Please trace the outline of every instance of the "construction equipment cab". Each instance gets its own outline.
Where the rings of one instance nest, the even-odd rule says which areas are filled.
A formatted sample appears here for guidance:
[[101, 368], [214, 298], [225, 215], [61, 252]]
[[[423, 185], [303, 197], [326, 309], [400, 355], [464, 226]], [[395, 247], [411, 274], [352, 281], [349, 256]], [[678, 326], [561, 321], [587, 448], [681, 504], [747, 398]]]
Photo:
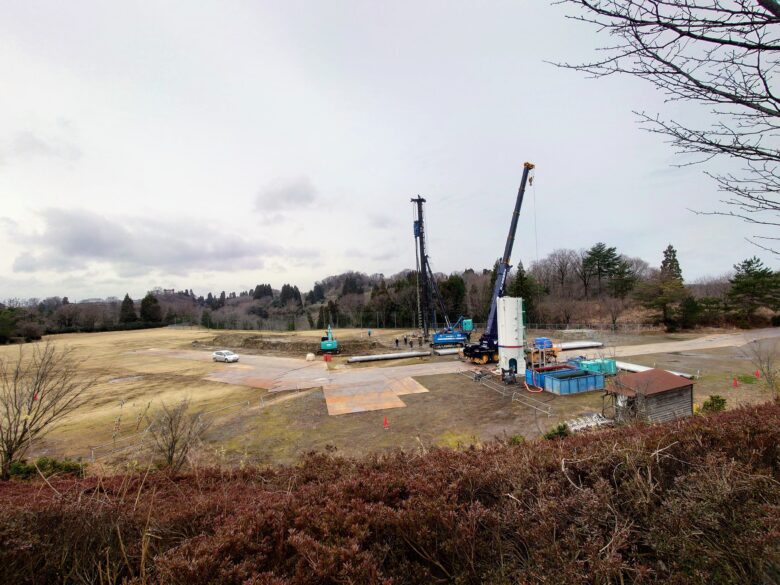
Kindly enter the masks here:
[[339, 353], [340, 351], [339, 345], [333, 334], [331, 325], [329, 324], [327, 329], [326, 336], [321, 337], [320, 348], [320, 353]]

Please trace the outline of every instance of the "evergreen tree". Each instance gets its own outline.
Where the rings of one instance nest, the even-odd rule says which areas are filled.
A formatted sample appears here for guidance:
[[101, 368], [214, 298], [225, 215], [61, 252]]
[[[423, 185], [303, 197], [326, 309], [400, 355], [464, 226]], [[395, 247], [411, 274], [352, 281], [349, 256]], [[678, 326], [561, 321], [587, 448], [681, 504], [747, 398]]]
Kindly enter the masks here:
[[348, 274], [345, 279], [343, 284], [341, 296], [344, 296], [350, 294], [364, 294], [364, 289], [362, 285], [359, 281], [357, 276], [353, 274]]
[[678, 280], [681, 284], [683, 280], [681, 268], [677, 258], [677, 253], [674, 247], [670, 243], [663, 253], [664, 257], [661, 264], [661, 272], [665, 277]]
[[627, 295], [635, 286], [638, 279], [636, 275], [633, 271], [630, 265], [625, 259], [621, 257], [615, 266], [610, 276], [608, 283], [609, 290], [612, 296], [622, 299], [624, 299]]
[[523, 262], [519, 262], [514, 276], [507, 287], [508, 296], [522, 298], [525, 315], [525, 321], [528, 323], [536, 322], [535, 305], [536, 298], [538, 297], [541, 287], [531, 275], [527, 274], [522, 263]]
[[209, 292], [206, 298], [205, 303], [208, 307], [213, 308], [215, 304], [215, 300], [211, 292]]
[[13, 335], [16, 325], [17, 317], [15, 308], [0, 308], [0, 344], [8, 343]]
[[172, 307], [169, 307], [166, 312], [164, 320], [166, 324], [174, 324], [176, 320], [177, 315], [176, 314]]
[[702, 310], [697, 300], [691, 296], [687, 296], [682, 302], [680, 306], [680, 326], [684, 329], [691, 329], [698, 325]]
[[218, 308], [224, 307], [226, 302], [226, 295], [225, 291], [221, 291], [218, 303]]
[[496, 260], [491, 273], [490, 284], [488, 288], [487, 293], [485, 296], [483, 311], [485, 316], [489, 315], [492, 299], [494, 289], [497, 278], [500, 260]]
[[466, 309], [465, 306], [466, 286], [465, 282], [461, 276], [457, 274], [453, 274], [439, 284], [439, 288], [448, 316], [454, 320], [465, 313]]
[[586, 252], [586, 255], [583, 261], [583, 268], [596, 277], [597, 284], [597, 292], [600, 296], [602, 292], [602, 283], [610, 277], [618, 266], [619, 258], [615, 247], [608, 247], [602, 242], [598, 242]]
[[328, 301], [326, 311], [327, 315], [327, 322], [325, 326], [328, 324], [330, 324], [335, 327], [339, 326], [340, 318], [339, 320], [340, 315], [338, 303], [333, 301]]
[[312, 304], [326, 300], [325, 299], [325, 291], [323, 285], [320, 283], [315, 283], [311, 292], [307, 296], [307, 303]]
[[204, 309], [201, 315], [201, 325], [206, 328], [212, 328], [213, 323], [212, 318], [212, 312], [208, 309]]
[[774, 310], [780, 309], [780, 272], [774, 272], [763, 264], [761, 260], [755, 256], [733, 266], [736, 272], [734, 277], [730, 280], [731, 288], [728, 294], [729, 298], [744, 319], [749, 320], [758, 308], [764, 306]]
[[316, 327], [319, 329], [323, 329], [326, 327], [326, 323], [325, 306], [320, 306], [316, 323]]
[[149, 292], [142, 300], [140, 310], [140, 317], [141, 321], [151, 323], [158, 323], [162, 322], [162, 309], [156, 297]]
[[288, 304], [286, 303], [293, 302], [297, 304], [301, 304], [301, 296], [297, 286], [293, 286], [289, 284], [285, 283], [281, 288], [280, 295], [278, 300], [280, 305], [284, 306]]
[[688, 295], [683, 283], [682, 274], [675, 250], [670, 244], [663, 253], [664, 257], [659, 273], [644, 283], [637, 291], [637, 296], [645, 307], [659, 310], [661, 314], [661, 319], [668, 330], [672, 331], [678, 326], [675, 317], [675, 309]]
[[136, 313], [134, 303], [128, 294], [126, 294], [120, 306], [119, 323], [132, 323], [137, 321], [138, 317]]

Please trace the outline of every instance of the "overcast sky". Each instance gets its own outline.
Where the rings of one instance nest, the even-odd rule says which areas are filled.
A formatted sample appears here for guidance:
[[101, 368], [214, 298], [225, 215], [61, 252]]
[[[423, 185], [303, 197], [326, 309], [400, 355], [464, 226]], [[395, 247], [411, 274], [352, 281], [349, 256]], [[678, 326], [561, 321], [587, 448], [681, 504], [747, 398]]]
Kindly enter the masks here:
[[686, 279], [726, 272], [735, 263], [759, 251], [744, 240], [757, 230], [727, 218], [698, 216], [687, 210], [717, 208], [718, 193], [701, 168], [677, 169], [671, 147], [637, 127], [634, 109], [673, 117], [684, 113], [640, 81], [627, 78], [593, 80], [546, 62], [587, 59], [604, 40], [586, 26], [565, 19], [565, 9], [542, 2], [303, 2], [25, 2], [0, 1], [0, 297], [141, 295], [151, 287], [192, 288], [197, 292], [243, 290], [265, 281], [278, 288], [287, 281], [307, 291], [317, 279], [350, 269], [390, 274], [414, 265], [411, 196], [426, 196], [433, 269], [442, 272], [487, 267], [501, 254], [524, 160], [536, 163], [534, 186], [527, 193], [513, 259], [529, 263], [558, 247], [582, 248], [601, 240], [656, 266], [667, 243], [675, 245]]

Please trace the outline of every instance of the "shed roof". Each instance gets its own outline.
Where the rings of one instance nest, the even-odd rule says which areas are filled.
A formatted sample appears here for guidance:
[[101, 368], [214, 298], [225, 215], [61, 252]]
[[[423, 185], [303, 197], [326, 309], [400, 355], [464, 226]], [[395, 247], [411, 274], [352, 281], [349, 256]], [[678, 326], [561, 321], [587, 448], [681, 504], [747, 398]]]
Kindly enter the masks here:
[[636, 396], [637, 393], [647, 396], [662, 393], [687, 387], [693, 385], [690, 380], [661, 369], [651, 369], [643, 372], [627, 374], [622, 374], [617, 376], [613, 392], [631, 397]]

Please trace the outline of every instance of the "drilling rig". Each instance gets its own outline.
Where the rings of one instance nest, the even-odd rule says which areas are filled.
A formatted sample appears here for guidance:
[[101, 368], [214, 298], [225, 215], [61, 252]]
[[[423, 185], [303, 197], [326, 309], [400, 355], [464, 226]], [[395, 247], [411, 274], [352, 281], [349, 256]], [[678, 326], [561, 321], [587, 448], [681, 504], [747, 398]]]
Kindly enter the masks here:
[[[473, 326], [472, 320], [461, 316], [455, 324], [450, 323], [445, 306], [428, 257], [425, 237], [424, 204], [426, 200], [418, 195], [410, 201], [416, 205], [414, 225], [415, 249], [416, 255], [418, 306], [418, 326], [425, 340], [431, 339], [431, 347], [464, 346], [468, 343]], [[444, 323], [444, 328], [438, 330], [437, 308]], [[430, 331], [434, 330], [431, 336]]]

